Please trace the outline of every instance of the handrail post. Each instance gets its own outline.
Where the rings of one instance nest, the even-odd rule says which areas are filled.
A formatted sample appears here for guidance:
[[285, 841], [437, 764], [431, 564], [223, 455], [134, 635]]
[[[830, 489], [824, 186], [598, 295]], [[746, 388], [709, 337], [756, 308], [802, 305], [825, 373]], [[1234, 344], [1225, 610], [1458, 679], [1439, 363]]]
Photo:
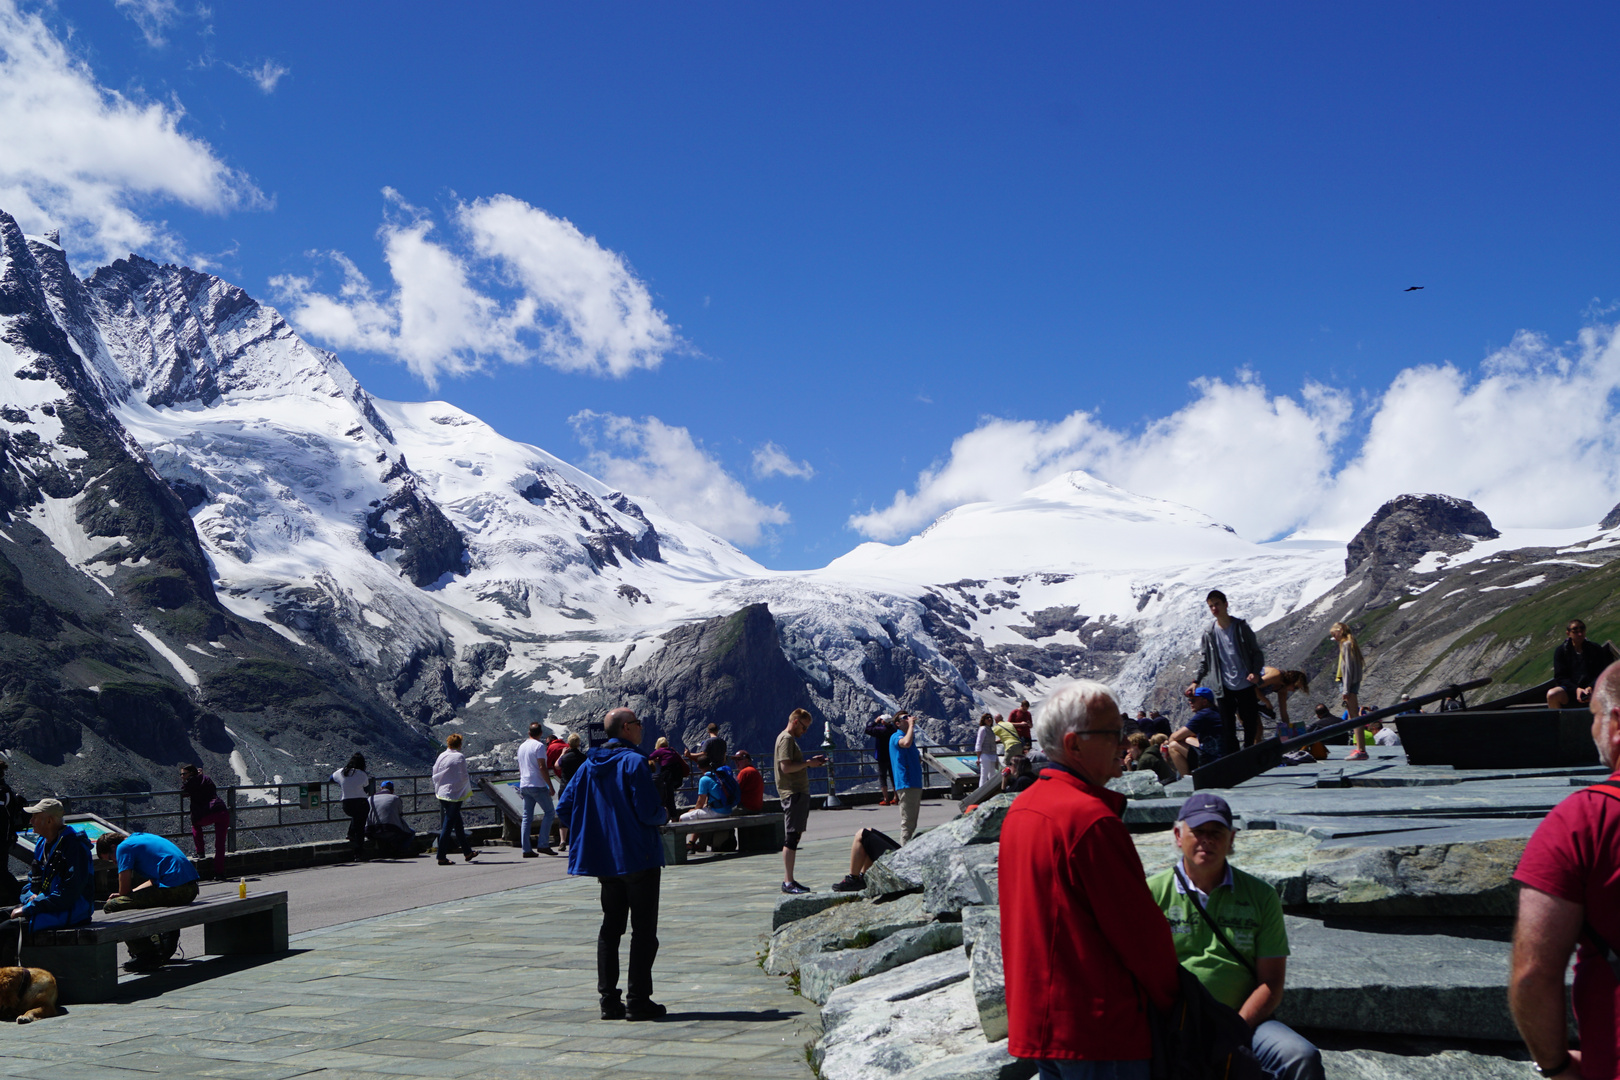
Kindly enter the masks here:
[[233, 853], [237, 850], [236, 846], [237, 822], [237, 788], [233, 785], [227, 789], [228, 826], [227, 837], [227, 851]]

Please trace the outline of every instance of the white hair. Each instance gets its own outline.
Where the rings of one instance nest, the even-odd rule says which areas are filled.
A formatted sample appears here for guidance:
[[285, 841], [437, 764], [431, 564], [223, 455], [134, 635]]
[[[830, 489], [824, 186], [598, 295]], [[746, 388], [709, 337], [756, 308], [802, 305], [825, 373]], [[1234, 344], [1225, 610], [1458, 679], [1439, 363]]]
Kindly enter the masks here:
[[1082, 732], [1089, 729], [1091, 715], [1107, 703], [1119, 709], [1117, 698], [1108, 686], [1092, 680], [1078, 680], [1065, 685], [1049, 696], [1038, 707], [1038, 713], [1032, 725], [1032, 734], [1050, 759], [1057, 760], [1064, 754], [1063, 737], [1070, 732]]

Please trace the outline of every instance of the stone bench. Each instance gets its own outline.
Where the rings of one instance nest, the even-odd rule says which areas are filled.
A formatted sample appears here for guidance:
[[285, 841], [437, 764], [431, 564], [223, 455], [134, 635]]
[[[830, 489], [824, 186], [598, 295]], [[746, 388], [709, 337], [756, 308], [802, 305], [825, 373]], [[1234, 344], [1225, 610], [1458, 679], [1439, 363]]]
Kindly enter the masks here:
[[198, 925], [204, 925], [204, 953], [214, 955], [281, 953], [288, 950], [287, 892], [252, 894], [243, 899], [232, 895], [197, 900], [190, 905], [127, 910], [109, 918], [98, 913], [91, 923], [79, 927], [39, 931], [26, 935], [22, 946], [21, 963], [50, 971], [56, 978], [62, 1004], [105, 1002], [116, 994], [119, 974], [118, 946], [121, 942]]
[[692, 835], [736, 831], [739, 852], [766, 853], [780, 851], [785, 844], [785, 823], [782, 814], [759, 813], [700, 819], [691, 821], [673, 821], [659, 827], [664, 846], [666, 865], [678, 865], [687, 863], [686, 837]]

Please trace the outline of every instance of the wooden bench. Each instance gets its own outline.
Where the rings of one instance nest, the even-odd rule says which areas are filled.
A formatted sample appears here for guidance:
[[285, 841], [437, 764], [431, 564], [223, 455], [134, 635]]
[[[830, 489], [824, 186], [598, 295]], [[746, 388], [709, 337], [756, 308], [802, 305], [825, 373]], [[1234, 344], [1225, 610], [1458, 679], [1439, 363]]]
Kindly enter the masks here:
[[761, 813], [699, 819], [691, 821], [674, 821], [659, 827], [664, 846], [666, 865], [678, 865], [687, 863], [686, 836], [691, 835], [736, 831], [739, 852], [764, 853], [780, 851], [785, 843], [785, 822], [781, 813]]
[[119, 943], [200, 924], [204, 926], [204, 953], [214, 955], [282, 953], [288, 950], [287, 892], [256, 893], [242, 899], [232, 895], [197, 900], [190, 905], [126, 910], [105, 918], [99, 911], [89, 924], [73, 928], [39, 931], [25, 935], [20, 962], [50, 971], [56, 978], [62, 1004], [108, 1001], [117, 991], [119, 972]]

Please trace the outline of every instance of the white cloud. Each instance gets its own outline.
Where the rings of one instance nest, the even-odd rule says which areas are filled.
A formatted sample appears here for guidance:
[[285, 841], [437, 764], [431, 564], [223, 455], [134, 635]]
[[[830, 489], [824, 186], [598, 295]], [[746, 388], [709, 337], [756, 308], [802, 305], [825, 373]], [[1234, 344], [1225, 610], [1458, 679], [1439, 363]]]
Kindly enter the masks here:
[[229, 65], [232, 70], [250, 79], [267, 95], [273, 93], [281, 79], [290, 74], [290, 69], [276, 61], [267, 59], [256, 66], [250, 65]]
[[653, 416], [640, 420], [585, 410], [570, 418], [579, 441], [588, 451], [583, 465], [605, 482], [630, 494], [651, 497], [671, 515], [693, 522], [734, 543], [752, 546], [766, 538], [769, 527], [787, 524], [791, 517], [780, 505], [770, 506], [758, 502], [716, 459], [695, 442], [687, 428], [667, 425]]
[[752, 466], [755, 477], [766, 478], [779, 475], [799, 478], [808, 480], [814, 477], [815, 471], [807, 460], [794, 461], [781, 446], [772, 441], [768, 441], [753, 451]]
[[67, 249], [80, 258], [105, 261], [136, 251], [167, 257], [181, 256], [181, 243], [162, 222], [147, 217], [149, 204], [168, 200], [203, 211], [220, 212], [263, 201], [248, 178], [228, 167], [206, 142], [181, 132], [184, 110], [177, 104], [139, 104], [98, 84], [91, 69], [71, 56], [38, 15], [21, 12], [13, 0], [0, 0], [0, 165], [0, 205], [30, 233], [62, 228]]
[[115, 6], [136, 23], [151, 46], [158, 47], [166, 44], [165, 31], [180, 17], [180, 10], [175, 0], [114, 0]]
[[1108, 427], [1092, 413], [1077, 411], [1055, 423], [989, 418], [953, 443], [948, 460], [922, 472], [914, 492], [897, 492], [889, 506], [850, 518], [850, 525], [867, 536], [887, 540], [905, 537], [947, 510], [969, 502], [1010, 498], [1070, 470], [1083, 469], [1127, 489], [1200, 507], [1247, 535], [1267, 536], [1291, 526], [1314, 505], [1316, 490], [1331, 469], [1333, 449], [1350, 417], [1349, 401], [1342, 393], [1312, 384], [1297, 399], [1270, 395], [1255, 380], [1243, 378], [1231, 383], [1212, 378], [1195, 384], [1200, 396], [1181, 411], [1152, 422], [1136, 436]]
[[455, 245], [435, 239], [432, 220], [387, 189], [391, 211], [380, 233], [394, 288], [385, 293], [374, 288], [347, 257], [331, 253], [344, 278], [337, 295], [317, 291], [312, 277], [282, 276], [270, 282], [291, 309], [289, 315], [303, 330], [337, 348], [354, 348], [395, 357], [433, 387], [439, 377], [483, 369], [490, 358], [518, 364], [535, 359], [561, 370], [622, 377], [639, 368], [653, 368], [681, 342], [643, 284], [619, 254], [608, 251], [569, 222], [505, 194], [458, 205], [452, 215]]
[[1564, 350], [1529, 332], [1483, 362], [1473, 377], [1450, 365], [1407, 368], [1368, 407], [1360, 443], [1351, 441], [1353, 410], [1344, 392], [1309, 383], [1297, 396], [1271, 396], [1253, 379], [1198, 381], [1195, 401], [1133, 434], [1108, 427], [1093, 413], [1075, 412], [1055, 423], [991, 418], [955, 441], [947, 459], [922, 472], [913, 491], [899, 491], [888, 505], [850, 518], [850, 527], [879, 540], [901, 539], [955, 505], [1011, 497], [1071, 469], [1082, 469], [1129, 490], [1190, 505], [1230, 524], [1242, 535], [1259, 541], [1285, 533], [1347, 540], [1383, 502], [1399, 494], [1429, 491], [1473, 500], [1500, 527], [1572, 527], [1597, 521], [1620, 497], [1620, 348], [1614, 327], [1591, 327]]

